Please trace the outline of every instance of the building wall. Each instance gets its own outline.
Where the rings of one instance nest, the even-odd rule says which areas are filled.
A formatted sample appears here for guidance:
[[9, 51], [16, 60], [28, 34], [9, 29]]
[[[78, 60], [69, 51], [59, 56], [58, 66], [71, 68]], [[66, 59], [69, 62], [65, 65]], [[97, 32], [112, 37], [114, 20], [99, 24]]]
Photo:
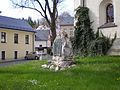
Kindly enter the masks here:
[[75, 9], [80, 5], [82, 4], [81, 1], [82, 0], [74, 0], [74, 9]]
[[[90, 18], [93, 23], [92, 23], [94, 31], [95, 30], [97, 30], [99, 26], [103, 25], [104, 24], [106, 19], [104, 18], [106, 18], [105, 15], [106, 14], [105, 9], [106, 4], [112, 2], [114, 6], [114, 18], [115, 16], [114, 20], [115, 18], [114, 22], [115, 24], [120, 26], [120, 14], [119, 10], [120, 6], [119, 3], [120, 5], [120, 0], [86, 0], [86, 4], [85, 5], [89, 8], [90, 12], [89, 10], [90, 16]], [[78, 3], [82, 1], [80, 0], [74, 0], [74, 2], [75, 8], [79, 6], [79, 5], [82, 6], [81, 3]]]
[[[34, 33], [32, 32], [18, 31], [17, 30], [3, 29], [0, 28], [0, 34], [2, 32], [6, 32], [7, 40], [7, 42], [5, 43], [1, 43], [1, 38], [0, 40], [0, 61], [1, 59], [1, 51], [5, 51], [6, 55], [6, 60], [9, 60], [14, 59], [14, 51], [18, 51], [18, 59], [23, 59], [26, 54], [26, 50], [27, 51], [29, 52], [34, 51], [34, 45], [33, 47], [34, 43], [34, 39], [33, 41]], [[18, 44], [15, 44], [14, 41], [14, 33], [17, 33], [18, 35]], [[25, 35], [29, 35], [29, 44], [25, 44]], [[0, 36], [1, 37], [1, 34]]]
[[[117, 17], [115, 18], [115, 24], [118, 25], [119, 27], [120, 28], [120, 13], [119, 10], [120, 10], [120, 0], [113, 0], [114, 8], [116, 10], [114, 12], [115, 13], [115, 17]], [[120, 30], [120, 29], [119, 30]]]
[[120, 12], [119, 11], [120, 7], [119, 3], [120, 5], [120, 0], [87, 0], [87, 5], [86, 3], [87, 6], [90, 10], [90, 18], [92, 22], [93, 20], [93, 28], [95, 31], [98, 30], [98, 26], [99, 27], [104, 24], [106, 23], [106, 6], [110, 3], [112, 3], [114, 7], [114, 22], [116, 26], [117, 24], [117, 27], [113, 27], [105, 28], [100, 29], [103, 33], [104, 35], [114, 37], [114, 33], [117, 33], [117, 38], [120, 38]]
[[42, 45], [42, 47], [47, 47], [48, 45], [47, 46], [47, 41], [35, 41], [34, 46], [36, 47], [40, 47], [38, 46]]
[[60, 30], [62, 30], [66, 32], [67, 32], [69, 38], [70, 37], [74, 35], [74, 26], [72, 25], [68, 26], [66, 25], [64, 26], [60, 26]]

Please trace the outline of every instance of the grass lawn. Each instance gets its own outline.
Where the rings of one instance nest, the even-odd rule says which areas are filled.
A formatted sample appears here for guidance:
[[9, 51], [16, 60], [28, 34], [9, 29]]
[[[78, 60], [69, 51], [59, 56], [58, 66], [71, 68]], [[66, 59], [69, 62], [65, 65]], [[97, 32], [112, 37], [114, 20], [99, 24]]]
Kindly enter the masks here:
[[65, 70], [63, 71], [57, 71], [57, 72], [50, 70], [41, 68], [41, 65], [47, 62], [45, 61], [32, 61], [25, 63], [17, 65], [10, 66], [0, 67], [0, 90], [120, 90], [120, 57], [113, 57], [103, 56], [105, 57], [85, 58], [76, 59], [76, 66]]

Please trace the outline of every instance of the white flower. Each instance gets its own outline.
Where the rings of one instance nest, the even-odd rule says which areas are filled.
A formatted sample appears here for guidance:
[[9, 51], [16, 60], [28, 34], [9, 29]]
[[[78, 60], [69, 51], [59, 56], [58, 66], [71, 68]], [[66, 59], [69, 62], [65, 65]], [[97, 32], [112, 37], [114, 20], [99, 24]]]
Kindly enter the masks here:
[[32, 85], [37, 85], [37, 80], [28, 80], [28, 82], [32, 83]]

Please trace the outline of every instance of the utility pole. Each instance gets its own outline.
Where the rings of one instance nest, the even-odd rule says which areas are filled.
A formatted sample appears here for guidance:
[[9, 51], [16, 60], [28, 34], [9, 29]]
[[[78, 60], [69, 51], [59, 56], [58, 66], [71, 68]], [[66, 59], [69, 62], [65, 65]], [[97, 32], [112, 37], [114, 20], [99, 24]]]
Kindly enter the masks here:
[[84, 7], [85, 7], [85, 0], [80, 0], [81, 2], [81, 6]]

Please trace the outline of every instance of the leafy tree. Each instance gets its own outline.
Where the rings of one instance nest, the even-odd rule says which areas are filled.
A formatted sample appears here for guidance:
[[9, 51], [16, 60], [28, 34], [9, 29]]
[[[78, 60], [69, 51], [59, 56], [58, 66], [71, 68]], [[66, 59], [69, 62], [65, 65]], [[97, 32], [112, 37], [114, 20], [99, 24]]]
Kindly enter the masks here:
[[38, 12], [39, 14], [40, 12], [40, 14], [44, 19], [45, 17], [45, 19], [47, 22], [51, 30], [52, 36], [52, 40], [53, 42], [56, 36], [56, 20], [58, 16], [58, 8], [57, 10], [59, 3], [60, 3], [64, 0], [18, 0], [20, 1], [16, 0], [18, 1], [14, 0], [11, 0], [13, 4], [17, 7], [26, 8], [34, 10]]

